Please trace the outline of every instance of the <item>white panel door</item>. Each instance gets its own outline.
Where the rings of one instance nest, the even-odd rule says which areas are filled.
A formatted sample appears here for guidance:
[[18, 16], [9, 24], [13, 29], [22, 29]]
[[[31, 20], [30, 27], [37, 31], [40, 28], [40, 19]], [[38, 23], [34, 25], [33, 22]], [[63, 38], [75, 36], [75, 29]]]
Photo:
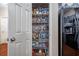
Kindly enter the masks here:
[[8, 33], [9, 39], [9, 40], [8, 43], [9, 41], [8, 49], [9, 47], [8, 51], [8, 55], [11, 56], [31, 56], [32, 54], [32, 4], [28, 3], [10, 3], [8, 4], [9, 16], [8, 14], [9, 18], [9, 24], [8, 25], [9, 29], [8, 27], [9, 31]]

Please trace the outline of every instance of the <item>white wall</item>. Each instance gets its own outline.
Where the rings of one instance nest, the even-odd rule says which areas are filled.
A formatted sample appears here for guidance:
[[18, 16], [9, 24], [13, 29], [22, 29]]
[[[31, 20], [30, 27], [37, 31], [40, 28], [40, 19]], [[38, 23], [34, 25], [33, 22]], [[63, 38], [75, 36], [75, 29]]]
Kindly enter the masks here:
[[8, 15], [8, 5], [2, 4], [0, 2], [0, 17], [7, 17]]
[[7, 33], [8, 27], [7, 29], [8, 23], [7, 24], [8, 20], [8, 5], [4, 4], [1, 4], [0, 2], [0, 35], [1, 33], [0, 38], [0, 43], [5, 42], [6, 41]]

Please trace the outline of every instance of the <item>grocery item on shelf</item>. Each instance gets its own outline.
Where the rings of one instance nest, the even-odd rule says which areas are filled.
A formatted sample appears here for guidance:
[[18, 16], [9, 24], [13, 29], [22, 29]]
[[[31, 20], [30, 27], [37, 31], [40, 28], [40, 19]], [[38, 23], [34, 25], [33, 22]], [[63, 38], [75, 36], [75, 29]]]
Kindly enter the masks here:
[[38, 48], [39, 46], [39, 42], [32, 42], [32, 47], [34, 48]]
[[35, 51], [36, 50], [32, 48], [32, 56], [35, 56], [36, 55]]
[[34, 9], [34, 15], [36, 15], [36, 9]]
[[31, 27], [34, 28], [32, 30], [33, 32], [37, 32], [41, 31], [41, 27], [42, 26], [38, 25], [39, 26], [35, 25]]
[[47, 31], [48, 29], [47, 25], [45, 24], [41, 26], [41, 32]]
[[35, 47], [36, 43], [34, 42], [32, 42], [32, 47]]
[[38, 41], [39, 39], [39, 34], [37, 32], [33, 32], [32, 34], [32, 38], [34, 41]]
[[37, 22], [37, 18], [35, 17], [33, 17], [32, 20], [33, 23], [36, 23]]
[[48, 13], [48, 8], [44, 8], [38, 7], [40, 8], [33, 9], [32, 12], [33, 15], [37, 15], [48, 14], [49, 12]]
[[35, 56], [44, 56], [49, 55], [45, 52], [47, 52], [46, 49], [34, 49], [33, 47], [32, 51], [32, 55]]
[[48, 33], [44, 32], [40, 32], [39, 37], [41, 39], [46, 39], [48, 37]]
[[40, 23], [41, 22], [41, 18], [39, 17], [38, 16], [37, 23]]
[[37, 7], [36, 12], [36, 14], [39, 14], [39, 9]]
[[46, 42], [39, 42], [39, 47], [42, 48], [47, 48], [46, 44], [44, 43]]
[[42, 9], [41, 11], [42, 8], [40, 6], [38, 12], [39, 10], [39, 14], [42, 14]]
[[40, 46], [39, 45], [39, 42], [36, 42], [36, 47]]

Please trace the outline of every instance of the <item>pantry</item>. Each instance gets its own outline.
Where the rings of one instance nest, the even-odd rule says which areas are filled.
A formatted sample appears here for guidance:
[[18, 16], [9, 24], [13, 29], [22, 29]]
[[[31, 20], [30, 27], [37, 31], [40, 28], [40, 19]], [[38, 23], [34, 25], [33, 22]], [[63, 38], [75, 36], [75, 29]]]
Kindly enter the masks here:
[[49, 4], [44, 4], [46, 3], [42, 4], [34, 4], [33, 2], [32, 7], [32, 55], [40, 55], [45, 56], [49, 55]]

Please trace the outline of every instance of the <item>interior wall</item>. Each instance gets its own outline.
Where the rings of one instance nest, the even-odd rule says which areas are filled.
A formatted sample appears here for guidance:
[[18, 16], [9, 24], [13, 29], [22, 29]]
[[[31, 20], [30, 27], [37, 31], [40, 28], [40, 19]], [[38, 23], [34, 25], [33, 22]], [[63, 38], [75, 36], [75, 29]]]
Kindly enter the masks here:
[[7, 35], [8, 33], [7, 34], [8, 28], [8, 22], [7, 24], [8, 20], [8, 5], [6, 4], [1, 4], [0, 2], [0, 43], [7, 41], [6, 40]]
[[0, 2], [0, 17], [8, 17], [8, 5], [6, 4], [1, 4]]

